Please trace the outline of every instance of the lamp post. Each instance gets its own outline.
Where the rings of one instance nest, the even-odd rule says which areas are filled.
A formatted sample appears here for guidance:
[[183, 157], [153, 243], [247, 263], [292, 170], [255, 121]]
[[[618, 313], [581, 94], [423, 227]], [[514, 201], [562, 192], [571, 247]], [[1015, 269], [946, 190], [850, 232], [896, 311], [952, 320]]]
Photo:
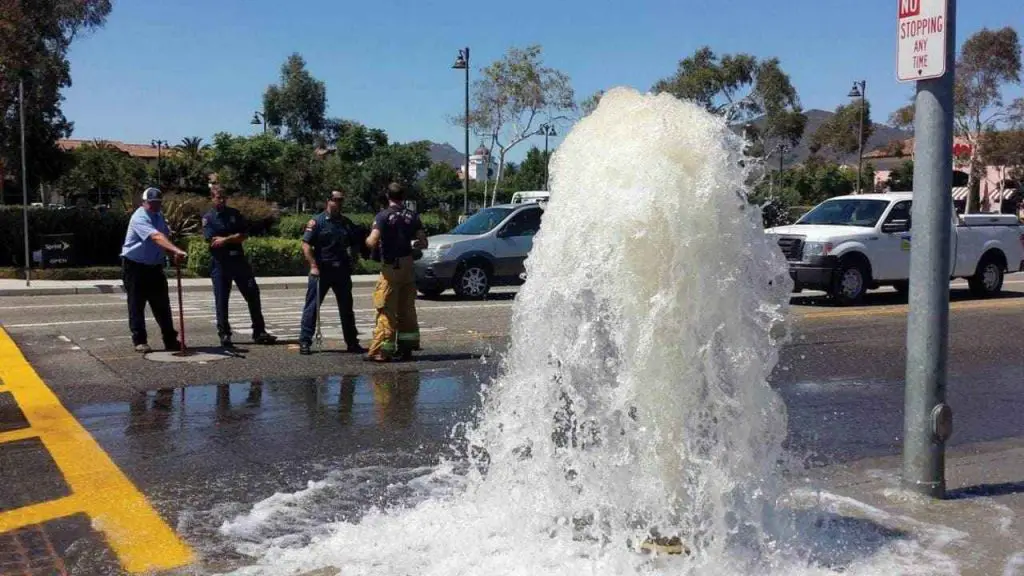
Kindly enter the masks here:
[[863, 135], [864, 130], [866, 99], [866, 81], [862, 80], [853, 82], [853, 87], [848, 95], [851, 98], [860, 98], [860, 115], [858, 145], [858, 169], [857, 173], [858, 177], [856, 192], [860, 195], [862, 184]]
[[784, 143], [779, 144], [777, 148], [779, 152], [779, 165], [778, 178], [779, 194], [781, 195], [783, 187], [783, 180], [784, 160], [786, 153], [791, 149], [788, 145]]
[[168, 146], [168, 141], [158, 139], [151, 141], [151, 146], [156, 148], [158, 153], [157, 172], [158, 172], [157, 187], [162, 187], [162, 155], [161, 153], [162, 149]]
[[24, 243], [26, 286], [30, 286], [31, 280], [30, 270], [31, 266], [31, 259], [29, 241], [28, 210], [27, 161], [26, 150], [24, 91], [24, 78], [19, 78], [19, 114], [20, 128], [22, 189], [23, 195], [23, 223]]
[[[266, 113], [264, 112], [255, 111], [252, 119], [250, 122], [251, 125], [262, 125], [264, 136], [267, 132]], [[264, 202], [267, 199], [268, 191], [267, 181], [265, 177], [261, 185], [261, 191]]]
[[540, 126], [537, 134], [543, 134], [545, 138], [544, 159], [544, 190], [549, 191], [549, 172], [548, 141], [549, 137], [556, 136], [557, 134], [553, 125], [545, 123]]
[[256, 111], [250, 123], [252, 125], [262, 125], [263, 129], [263, 133], [265, 134], [267, 130], [266, 119], [266, 114]]
[[469, 92], [470, 48], [468, 47], [459, 50], [458, 56], [451, 68], [465, 70], [465, 109], [464, 114], [465, 147], [464, 194], [464, 215], [468, 215], [469, 175], [470, 162], [469, 137], [470, 113]]

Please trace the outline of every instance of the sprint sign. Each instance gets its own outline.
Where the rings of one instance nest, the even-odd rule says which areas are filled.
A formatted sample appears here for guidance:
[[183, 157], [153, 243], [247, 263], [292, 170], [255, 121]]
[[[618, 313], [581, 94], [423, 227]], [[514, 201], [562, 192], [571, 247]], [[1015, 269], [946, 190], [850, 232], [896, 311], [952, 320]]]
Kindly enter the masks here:
[[895, 0], [898, 5], [898, 41], [897, 74], [899, 81], [906, 82], [938, 78], [944, 75], [946, 71], [947, 0]]

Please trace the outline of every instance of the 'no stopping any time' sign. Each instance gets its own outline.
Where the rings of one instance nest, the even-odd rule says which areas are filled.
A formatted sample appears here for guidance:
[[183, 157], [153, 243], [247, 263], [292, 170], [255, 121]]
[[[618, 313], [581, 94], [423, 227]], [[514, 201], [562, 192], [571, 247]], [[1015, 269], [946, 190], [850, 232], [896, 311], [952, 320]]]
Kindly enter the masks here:
[[946, 73], [947, 0], [896, 0], [898, 4], [898, 35], [897, 76], [899, 81], [906, 82], [939, 78]]

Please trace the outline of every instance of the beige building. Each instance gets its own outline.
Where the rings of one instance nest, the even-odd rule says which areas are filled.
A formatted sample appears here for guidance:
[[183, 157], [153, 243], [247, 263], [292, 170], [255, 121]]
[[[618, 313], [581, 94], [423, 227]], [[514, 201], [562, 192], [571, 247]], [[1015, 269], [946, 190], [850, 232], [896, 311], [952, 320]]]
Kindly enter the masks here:
[[[1006, 181], [1008, 169], [1004, 166], [986, 166], [979, 184], [981, 204], [979, 208], [979, 212], [1016, 212], [1021, 204], [1021, 190], [1014, 187], [1014, 183]], [[883, 148], [876, 149], [864, 155], [864, 165], [870, 163], [875, 167], [874, 186], [877, 191], [887, 191], [887, 185], [891, 172], [903, 163], [914, 158], [914, 139], [910, 138]], [[957, 137], [954, 141], [954, 184], [952, 192], [955, 207], [961, 212], [965, 211], [968, 192], [966, 185], [968, 178], [968, 161], [971, 151], [971, 146], [965, 139]]]

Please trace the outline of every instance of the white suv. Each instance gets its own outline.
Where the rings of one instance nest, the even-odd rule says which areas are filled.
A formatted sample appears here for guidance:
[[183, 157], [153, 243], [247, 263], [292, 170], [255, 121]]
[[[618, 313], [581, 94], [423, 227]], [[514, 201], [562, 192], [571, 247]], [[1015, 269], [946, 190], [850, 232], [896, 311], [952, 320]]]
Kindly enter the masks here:
[[543, 203], [528, 203], [500, 205], [482, 209], [446, 234], [429, 237], [429, 246], [415, 265], [417, 291], [428, 297], [436, 297], [450, 288], [460, 297], [479, 298], [486, 296], [493, 286], [520, 284], [525, 270], [524, 263], [532, 247], [533, 237], [539, 230], [544, 207]]

